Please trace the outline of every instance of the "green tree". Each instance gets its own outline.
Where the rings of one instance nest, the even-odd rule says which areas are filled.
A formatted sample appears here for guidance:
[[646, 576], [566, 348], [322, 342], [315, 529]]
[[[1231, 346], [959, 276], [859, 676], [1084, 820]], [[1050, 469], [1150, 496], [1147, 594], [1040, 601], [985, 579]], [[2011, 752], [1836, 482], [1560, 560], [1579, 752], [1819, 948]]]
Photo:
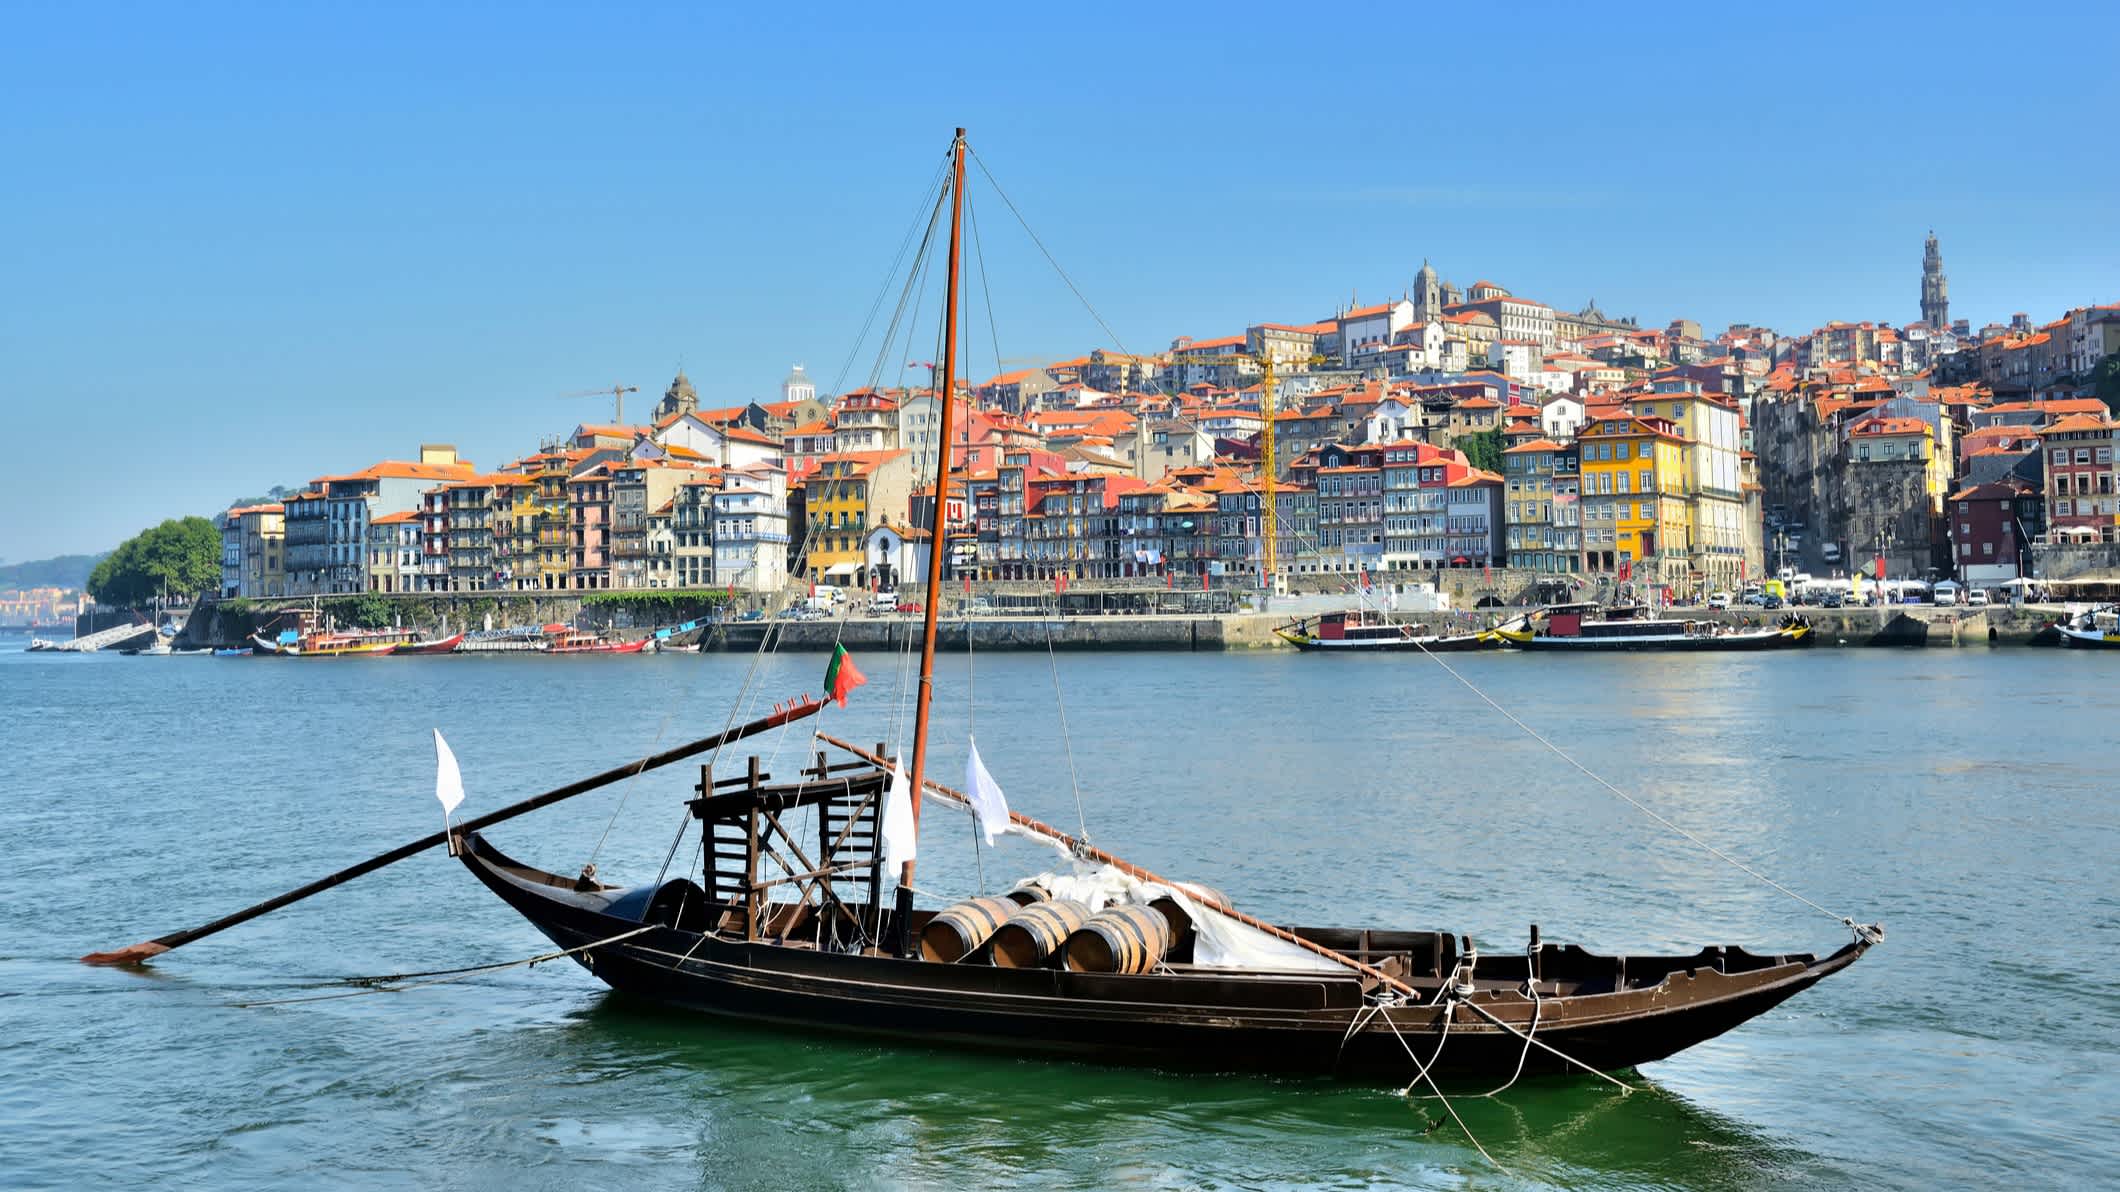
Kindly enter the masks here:
[[2120, 415], [2120, 353], [2114, 353], [2102, 358], [2090, 373], [2095, 395], [2106, 404], [2111, 411]]
[[1501, 430], [1495, 429], [1456, 436], [1450, 444], [1453, 448], [1465, 454], [1471, 465], [1484, 470], [1498, 472], [1503, 468], [1503, 438]]
[[187, 599], [200, 592], [219, 589], [221, 566], [221, 533], [208, 519], [194, 516], [167, 520], [127, 540], [95, 566], [88, 579], [87, 590], [101, 604], [142, 605], [162, 595]]

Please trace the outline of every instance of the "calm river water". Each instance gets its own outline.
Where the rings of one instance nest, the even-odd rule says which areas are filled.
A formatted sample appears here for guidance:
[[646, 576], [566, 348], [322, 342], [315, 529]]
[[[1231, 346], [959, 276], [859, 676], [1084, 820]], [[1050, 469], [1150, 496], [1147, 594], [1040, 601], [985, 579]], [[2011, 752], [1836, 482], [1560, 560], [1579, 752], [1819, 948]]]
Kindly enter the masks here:
[[[404, 992], [252, 1009], [238, 1004], [330, 992], [332, 979], [526, 958], [548, 945], [444, 855], [428, 854], [129, 972], [84, 968], [73, 957], [202, 922], [439, 826], [429, 728], [441, 727], [462, 761], [472, 814], [723, 725], [749, 657], [426, 658], [314, 662], [0, 654], [0, 907], [0, 1185], [11, 1188], [1426, 1187], [1903, 1187], [2100, 1184], [2120, 1151], [2120, 813], [2120, 659], [2071, 651], [1819, 651], [1773, 656], [1587, 658], [1457, 655], [1451, 665], [1623, 788], [1823, 904], [1887, 924], [1889, 940], [1851, 970], [1736, 1032], [1641, 1072], [1642, 1093], [1557, 1081], [1457, 1105], [1506, 1173], [1488, 1166], [1432, 1104], [1325, 1082], [1126, 1071], [721, 1027], [621, 999], [569, 962]], [[1504, 951], [1521, 947], [1528, 924], [1595, 949], [1832, 949], [1846, 932], [1657, 827], [1527, 739], [1430, 660], [1261, 655], [1078, 655], [1058, 660], [1084, 817], [1096, 842], [1147, 866], [1229, 890], [1244, 908], [1281, 921], [1456, 929]], [[948, 659], [938, 693], [938, 774], [961, 776], [968, 686], [983, 754], [1017, 809], [1071, 827], [1078, 819], [1048, 659], [1032, 654]], [[491, 830], [495, 841], [527, 861], [569, 872], [592, 854], [612, 881], [653, 876], [697, 772], [682, 765]], [[871, 683], [822, 726], [862, 742], [891, 738], [899, 685], [893, 658], [865, 657]], [[923, 887], [955, 894], [979, 882], [964, 820], [935, 814], [923, 845]], [[773, 658], [758, 682], [768, 701], [821, 686], [822, 657]], [[983, 856], [990, 888], [1047, 865], [1020, 843]], [[806, 744], [800, 731], [755, 741], [783, 772]]]

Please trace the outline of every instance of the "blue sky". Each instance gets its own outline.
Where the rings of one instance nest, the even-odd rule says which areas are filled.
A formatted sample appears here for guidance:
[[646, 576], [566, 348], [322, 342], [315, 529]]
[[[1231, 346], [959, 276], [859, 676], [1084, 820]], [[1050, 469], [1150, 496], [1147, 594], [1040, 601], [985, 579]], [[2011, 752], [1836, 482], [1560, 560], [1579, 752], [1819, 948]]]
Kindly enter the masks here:
[[[23, 450], [0, 476], [0, 558], [102, 549], [158, 519], [447, 441], [494, 465], [608, 408], [558, 395], [624, 380], [652, 398], [682, 363], [712, 405], [769, 397], [796, 360], [828, 387], [852, 356], [850, 384], [932, 354], [852, 346], [893, 252], [956, 123], [1129, 349], [1329, 314], [1336, 304], [1400, 292], [1426, 256], [1460, 285], [1485, 277], [1548, 303], [1719, 327], [1740, 319], [1798, 332], [1834, 318], [1914, 319], [1922, 233], [1942, 236], [1955, 313], [1980, 322], [2120, 296], [2120, 154], [2113, 151], [2115, 6], [2062, 4], [2025, 12], [1928, 3], [1908, 6], [1623, 7], [1335, 7], [979, 6], [948, 14], [893, 5], [705, 6], [16, 6], [0, 31], [0, 407]], [[987, 376], [998, 358], [1057, 358], [1109, 342], [992, 199], [975, 187], [1000, 352], [975, 332], [972, 372]]]

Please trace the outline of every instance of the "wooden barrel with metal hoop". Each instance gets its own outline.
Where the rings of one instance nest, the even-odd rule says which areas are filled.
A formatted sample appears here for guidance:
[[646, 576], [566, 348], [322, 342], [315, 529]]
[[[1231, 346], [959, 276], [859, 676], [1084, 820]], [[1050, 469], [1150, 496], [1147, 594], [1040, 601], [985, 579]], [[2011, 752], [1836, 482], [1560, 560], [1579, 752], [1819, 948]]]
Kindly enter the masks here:
[[1021, 968], [1037, 967], [1059, 951], [1070, 935], [1090, 918], [1089, 908], [1081, 902], [1056, 899], [1038, 902], [1026, 907], [995, 931], [992, 938], [991, 961], [996, 967]]
[[1065, 947], [1065, 966], [1072, 971], [1096, 973], [1146, 973], [1161, 961], [1169, 943], [1169, 928], [1165, 917], [1146, 905], [1111, 906], [1088, 919], [1081, 927], [1068, 936]]
[[[1168, 896], [1153, 899], [1149, 905], [1165, 918], [1168, 924], [1171, 940], [1175, 943], [1185, 940], [1192, 927], [1192, 917], [1178, 901]], [[1232, 907], [1230, 900], [1220, 890], [1196, 883], [1171, 883], [1196, 902], [1204, 903], [1226, 910]]]
[[921, 931], [920, 949], [923, 960], [945, 963], [955, 963], [980, 947], [998, 928], [1018, 911], [1018, 904], [1007, 897], [989, 896], [960, 902], [936, 914]]
[[1049, 900], [1053, 896], [1042, 885], [1030, 883], [1008, 892], [1007, 896], [1023, 907]]

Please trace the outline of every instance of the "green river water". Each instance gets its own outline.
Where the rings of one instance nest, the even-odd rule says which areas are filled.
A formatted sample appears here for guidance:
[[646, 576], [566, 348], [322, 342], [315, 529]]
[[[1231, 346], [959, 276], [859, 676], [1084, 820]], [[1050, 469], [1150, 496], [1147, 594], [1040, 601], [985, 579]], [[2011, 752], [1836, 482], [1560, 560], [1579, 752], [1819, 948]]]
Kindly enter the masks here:
[[[330, 979], [528, 958], [547, 942], [441, 853], [425, 855], [128, 972], [87, 968], [73, 958], [206, 920], [438, 827], [429, 729], [440, 726], [463, 763], [470, 815], [722, 726], [751, 659], [741, 656], [281, 660], [0, 654], [0, 907], [0, 1188], [330, 1188], [2081, 1187], [2108, 1182], [2120, 1145], [2119, 656], [2053, 650], [1816, 651], [1772, 655], [1580, 657], [1453, 656], [1449, 664], [1596, 770], [1702, 836], [1825, 905], [1887, 926], [1889, 939], [1854, 968], [1737, 1031], [1639, 1073], [1632, 1096], [1589, 1081], [1545, 1081], [1456, 1105], [1495, 1168], [1432, 1103], [1318, 1081], [1137, 1071], [723, 1026], [624, 999], [564, 961], [400, 993], [249, 1009], [239, 1004], [337, 991]], [[1262, 654], [1083, 654], [1057, 660], [1084, 820], [1098, 844], [1169, 875], [1207, 882], [1274, 921], [1452, 929], [1502, 951], [1521, 948], [1528, 925], [1596, 950], [1830, 950], [1846, 932], [1658, 827], [1527, 738], [1431, 660]], [[1046, 656], [947, 658], [937, 691], [936, 772], [961, 777], [969, 693], [982, 753], [1016, 808], [1072, 829], [1079, 820]], [[608, 881], [647, 880], [661, 863], [697, 770], [681, 765], [490, 830], [521, 859], [569, 873], [592, 854]], [[1006, 843], [975, 862], [965, 821], [935, 814], [922, 845], [922, 887], [958, 895], [1048, 867], [1031, 846]], [[870, 683], [821, 727], [858, 742], [893, 738], [900, 692], [895, 658], [865, 657]], [[767, 702], [821, 686], [821, 656], [770, 658], [754, 684]], [[753, 742], [785, 771], [807, 744], [801, 728]]]

